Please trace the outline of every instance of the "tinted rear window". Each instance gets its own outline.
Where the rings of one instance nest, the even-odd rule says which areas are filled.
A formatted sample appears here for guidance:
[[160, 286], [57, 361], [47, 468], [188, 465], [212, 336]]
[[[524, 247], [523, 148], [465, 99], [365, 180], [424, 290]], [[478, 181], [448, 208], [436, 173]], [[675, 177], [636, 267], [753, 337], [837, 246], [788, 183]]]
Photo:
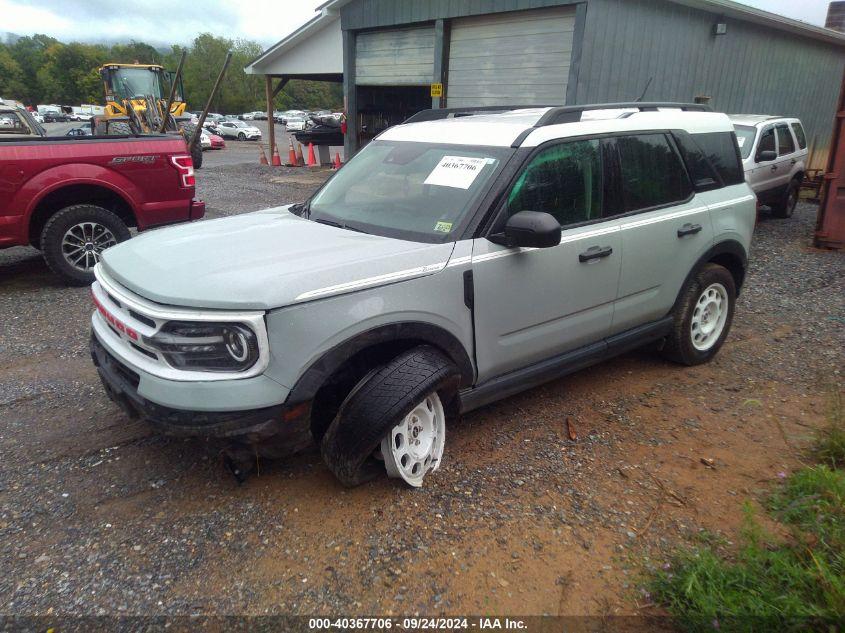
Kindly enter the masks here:
[[686, 164], [689, 175], [697, 191], [705, 191], [721, 187], [720, 178], [703, 151], [687, 132], [679, 131], [673, 134]]
[[791, 124], [791, 126], [797, 140], [799, 148], [803, 150], [807, 147], [805, 134], [801, 123], [796, 122]]
[[712, 133], [693, 134], [692, 137], [705, 154], [720, 176], [725, 186], [742, 183], [744, 176], [738, 149], [738, 145], [735, 134], [731, 132], [716, 132]]
[[616, 141], [619, 153], [623, 196], [626, 212], [665, 205], [686, 200], [692, 192], [692, 187], [680, 157], [665, 134], [644, 134], [640, 135], [620, 137]]

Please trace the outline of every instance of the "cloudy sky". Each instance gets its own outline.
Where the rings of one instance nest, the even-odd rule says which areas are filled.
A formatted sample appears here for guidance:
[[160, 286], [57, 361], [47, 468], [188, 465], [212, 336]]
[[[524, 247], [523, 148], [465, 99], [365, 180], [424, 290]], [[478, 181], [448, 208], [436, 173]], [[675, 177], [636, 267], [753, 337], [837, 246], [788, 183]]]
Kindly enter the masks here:
[[[44, 33], [65, 41], [119, 41], [135, 39], [157, 44], [187, 43], [199, 32], [209, 32], [234, 38], [241, 37], [269, 45], [279, 40], [314, 15], [314, 8], [324, 0], [204, 0], [189, 2], [173, 0], [36, 0], [0, 0], [0, 32], [10, 32], [20, 35]], [[829, 0], [739, 0], [746, 4], [818, 25], [823, 25]]]

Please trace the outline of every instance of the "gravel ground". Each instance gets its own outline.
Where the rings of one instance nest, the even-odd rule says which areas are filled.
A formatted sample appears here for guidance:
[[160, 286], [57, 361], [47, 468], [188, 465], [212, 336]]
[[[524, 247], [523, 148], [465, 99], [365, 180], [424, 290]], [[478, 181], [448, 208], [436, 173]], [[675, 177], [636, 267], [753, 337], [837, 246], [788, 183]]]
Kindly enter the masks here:
[[[728, 544], [737, 536], [743, 503], [797, 464], [797, 449], [823, 417], [828, 393], [842, 387], [845, 256], [809, 247], [817, 207], [802, 202], [792, 220], [761, 220], [756, 233], [751, 267], [728, 343], [714, 362], [698, 368], [679, 368], [641, 350], [474, 412], [451, 427], [445, 462], [424, 489], [411, 491], [386, 478], [349, 491], [339, 488], [314, 452], [283, 462], [263, 462], [261, 473], [240, 487], [224, 472], [219, 454], [199, 441], [162, 438], [124, 415], [105, 398], [86, 352], [90, 308], [86, 290], [60, 287], [31, 248], [0, 251], [0, 542], [0, 613], [5, 614], [424, 614], [623, 614], [655, 612], [635, 581], [639, 569], [661, 563], [669, 547], [706, 529], [724, 535]], [[245, 165], [203, 169], [198, 186], [213, 218], [303, 199], [326, 176]]]

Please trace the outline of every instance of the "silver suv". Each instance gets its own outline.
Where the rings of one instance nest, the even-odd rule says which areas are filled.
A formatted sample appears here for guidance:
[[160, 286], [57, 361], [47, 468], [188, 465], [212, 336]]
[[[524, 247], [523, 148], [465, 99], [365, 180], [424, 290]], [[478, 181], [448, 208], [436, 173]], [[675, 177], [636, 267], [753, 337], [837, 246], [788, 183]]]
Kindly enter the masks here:
[[775, 217], [786, 218], [792, 215], [796, 206], [801, 182], [804, 176], [808, 151], [803, 127], [799, 119], [757, 115], [730, 115], [735, 128], [746, 178], [761, 203], [769, 206]]
[[442, 462], [448, 421], [459, 414], [632, 349], [655, 343], [667, 357], [688, 366], [706, 362], [716, 354], [729, 332], [737, 294], [742, 286], [755, 218], [755, 197], [743, 177], [736, 138], [729, 118], [698, 105], [638, 103], [493, 111], [427, 110], [382, 133], [304, 203], [143, 234], [105, 251], [93, 285], [92, 354], [109, 395], [132, 415], [141, 416], [168, 434], [229, 437], [233, 471], [244, 477], [252, 465], [239, 456], [300, 446], [313, 435], [329, 468], [345, 485], [355, 485], [383, 472], [418, 487]]

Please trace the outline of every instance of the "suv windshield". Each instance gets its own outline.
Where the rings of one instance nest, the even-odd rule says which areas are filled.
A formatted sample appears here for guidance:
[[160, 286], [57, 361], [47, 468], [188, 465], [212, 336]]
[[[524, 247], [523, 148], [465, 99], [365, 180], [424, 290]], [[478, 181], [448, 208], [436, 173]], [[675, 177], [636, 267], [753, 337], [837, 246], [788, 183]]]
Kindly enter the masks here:
[[754, 127], [736, 125], [734, 126], [737, 138], [738, 145], [743, 159], [749, 158], [757, 131], [758, 130]]
[[330, 180], [312, 199], [309, 205], [311, 219], [373, 234], [430, 243], [450, 241], [451, 234], [461, 226], [469, 209], [485, 190], [493, 175], [513, 152], [510, 148], [461, 146], [401, 141], [373, 141]]

